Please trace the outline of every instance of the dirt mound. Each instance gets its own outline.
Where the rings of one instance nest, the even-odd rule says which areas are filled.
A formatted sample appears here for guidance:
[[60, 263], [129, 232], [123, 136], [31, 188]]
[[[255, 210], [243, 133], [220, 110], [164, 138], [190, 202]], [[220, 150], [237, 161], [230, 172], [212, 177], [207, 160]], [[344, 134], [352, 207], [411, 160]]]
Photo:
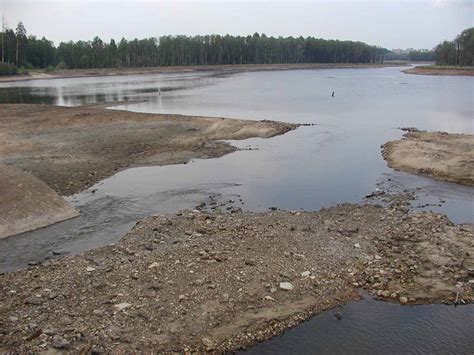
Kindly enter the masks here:
[[78, 212], [65, 200], [43, 182], [30, 174], [10, 166], [0, 165], [0, 238], [4, 238], [10, 236], [39, 228], [77, 216]]
[[382, 154], [389, 166], [395, 169], [426, 176], [436, 179], [448, 181], [470, 186], [474, 186], [474, 135], [464, 134], [450, 134], [442, 132], [433, 132], [413, 131], [404, 135], [403, 139], [386, 143], [383, 146]]

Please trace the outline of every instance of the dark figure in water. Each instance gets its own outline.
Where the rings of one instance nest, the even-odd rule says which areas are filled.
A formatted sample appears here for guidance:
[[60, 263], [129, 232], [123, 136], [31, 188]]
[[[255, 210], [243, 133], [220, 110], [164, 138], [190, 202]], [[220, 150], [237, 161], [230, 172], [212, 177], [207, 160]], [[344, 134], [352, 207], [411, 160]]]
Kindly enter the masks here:
[[332, 97], [334, 97], [334, 93], [335, 94], [333, 90], [332, 95]]

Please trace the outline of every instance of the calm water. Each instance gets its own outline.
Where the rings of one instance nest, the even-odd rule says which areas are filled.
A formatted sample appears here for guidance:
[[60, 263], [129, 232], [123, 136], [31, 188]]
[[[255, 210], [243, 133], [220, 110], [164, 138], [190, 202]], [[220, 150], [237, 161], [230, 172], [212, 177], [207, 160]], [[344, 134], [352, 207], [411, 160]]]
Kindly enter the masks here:
[[[185, 165], [134, 168], [118, 173], [70, 199], [81, 212], [80, 217], [33, 232], [0, 240], [0, 271], [12, 270], [60, 253], [74, 253], [115, 242], [138, 220], [154, 213], [172, 213], [184, 208], [190, 208], [212, 197], [222, 201], [235, 200], [234, 205], [249, 210], [265, 210], [272, 206], [290, 210], [319, 208], [343, 202], [363, 203], [364, 196], [378, 187], [388, 191], [415, 191], [417, 198], [412, 207], [434, 210], [446, 214], [455, 222], [474, 222], [474, 189], [394, 171], [388, 168], [380, 153], [380, 144], [402, 136], [397, 127], [414, 126], [420, 129], [473, 133], [473, 79], [469, 77], [444, 77], [405, 75], [400, 68], [346, 69], [301, 71], [259, 72], [224, 76], [213, 73], [122, 76], [117, 77], [63, 79], [0, 84], [0, 102], [35, 102], [69, 106], [104, 102], [127, 101], [124, 105], [113, 108], [142, 112], [171, 113], [257, 119], [268, 119], [302, 123], [316, 123], [316, 126], [304, 127], [272, 139], [253, 139], [231, 143], [243, 148], [257, 149], [239, 151], [219, 159], [197, 160]], [[258, 352], [308, 353], [315, 352], [383, 352], [385, 343], [387, 352], [461, 352], [473, 346], [466, 334], [466, 324], [472, 324], [473, 306], [450, 308], [438, 305], [423, 307], [403, 307], [367, 300], [345, 306], [343, 321], [336, 322], [331, 313], [324, 314], [276, 339], [255, 348]]]
[[[292, 354], [472, 354], [474, 347], [474, 335], [472, 327], [474, 323], [474, 306], [450, 306], [436, 305], [404, 306], [378, 301], [366, 296], [363, 300], [350, 302], [342, 308], [321, 313], [304, 323], [267, 342], [261, 343], [247, 351], [242, 352], [241, 355]], [[343, 315], [340, 321], [334, 315], [337, 310]]]

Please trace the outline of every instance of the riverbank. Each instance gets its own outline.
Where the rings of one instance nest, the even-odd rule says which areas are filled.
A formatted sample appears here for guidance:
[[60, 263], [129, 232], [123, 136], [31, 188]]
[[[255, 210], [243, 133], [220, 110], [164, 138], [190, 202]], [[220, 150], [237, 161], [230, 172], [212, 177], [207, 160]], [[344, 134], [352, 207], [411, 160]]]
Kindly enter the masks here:
[[387, 300], [407, 304], [431, 302], [465, 303], [473, 301], [474, 264], [470, 256], [474, 253], [472, 225], [453, 225], [446, 217], [432, 213], [408, 213], [405, 196], [384, 196], [389, 203], [387, 207], [345, 204], [313, 212], [298, 212], [238, 213], [226, 214], [189, 211], [170, 216], [160, 215], [141, 220], [118, 244], [89, 251], [80, 255], [48, 261], [25, 270], [0, 275], [0, 334], [0, 349], [27, 352], [53, 349], [74, 351], [137, 352], [150, 350], [169, 352], [186, 350], [234, 350], [274, 336], [319, 312], [358, 297], [357, 289], [363, 288]]
[[0, 106], [0, 164], [11, 165], [31, 173], [43, 181], [61, 195], [72, 195], [119, 171], [132, 166], [180, 164], [196, 158], [213, 158], [223, 156], [237, 149], [223, 140], [245, 139], [255, 137], [268, 138], [295, 129], [298, 125], [269, 121], [259, 121], [160, 114], [146, 114], [92, 107], [61, 107], [38, 105], [5, 104]]
[[342, 68], [375, 68], [407, 65], [403, 62], [392, 62], [388, 63], [372, 63], [362, 64], [340, 63], [309, 63], [287, 64], [257, 64], [233, 65], [174, 66], [145, 68], [123, 68], [119, 69], [113, 68], [91, 69], [71, 69], [52, 72], [34, 71], [27, 75], [0, 76], [0, 82], [12, 82], [30, 80], [37, 80], [67, 78], [129, 75], [148, 74], [163, 74], [186, 73], [209, 71], [220, 72], [224, 74], [231, 74], [243, 72], [262, 71], [289, 70], [331, 69]]
[[474, 135], [466, 134], [450, 134], [442, 132], [427, 132], [414, 130], [406, 133], [401, 140], [393, 141], [385, 143], [382, 147], [382, 154], [389, 166], [395, 169], [429, 177], [440, 180], [448, 181], [470, 186], [474, 186]]
[[428, 75], [436, 75], [459, 76], [474, 76], [474, 67], [458, 67], [428, 66], [416, 66], [413, 68], [407, 69], [402, 72], [409, 74]]

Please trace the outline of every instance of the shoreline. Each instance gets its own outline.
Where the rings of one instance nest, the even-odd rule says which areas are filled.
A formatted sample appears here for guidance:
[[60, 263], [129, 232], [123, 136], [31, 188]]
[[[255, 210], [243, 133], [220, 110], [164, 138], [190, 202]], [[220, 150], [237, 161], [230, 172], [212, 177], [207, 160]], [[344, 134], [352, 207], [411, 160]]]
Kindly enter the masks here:
[[425, 75], [446, 76], [474, 76], [474, 67], [466, 68], [462, 68], [433, 66], [416, 66], [413, 68], [407, 69], [402, 71], [403, 73], [417, 75]]
[[69, 69], [51, 73], [39, 72], [35, 74], [8, 76], [0, 76], [0, 83], [14, 82], [36, 80], [47, 80], [67, 78], [97, 77], [118, 76], [152, 74], [167, 74], [188, 73], [211, 72], [221, 72], [224, 74], [232, 74], [245, 72], [262, 71], [301, 70], [348, 68], [350, 69], [365, 68], [372, 68], [391, 67], [406, 66], [405, 62], [394, 62], [392, 63], [364, 63], [360, 64], [344, 63], [307, 63], [285, 64], [258, 64], [226, 65], [181, 66], [158, 67], [148, 68], [134, 68], [116, 69], [112, 68], [96, 69]]
[[474, 186], [474, 135], [470, 134], [455, 134], [443, 132], [433, 132], [419, 131], [409, 127], [407, 131], [400, 140], [391, 141], [382, 145], [382, 155], [388, 166], [394, 169], [439, 180], [455, 183], [468, 186]]
[[269, 138], [296, 129], [299, 125], [265, 120], [261, 121], [167, 114], [149, 114], [118, 110], [109, 110], [96, 106], [64, 107], [28, 104], [2, 104], [0, 108], [0, 138], [5, 143], [0, 148], [0, 164], [11, 165], [31, 173], [47, 184], [62, 196], [68, 196], [83, 190], [104, 179], [129, 167], [158, 165], [182, 164], [196, 158], [216, 158], [238, 150], [226, 141], [253, 138]]
[[238, 212], [228, 214], [184, 211], [175, 215], [156, 215], [137, 222], [130, 232], [117, 243], [80, 254], [47, 261], [39, 265], [0, 275], [0, 296], [5, 300], [0, 307], [0, 315], [4, 320], [0, 348], [25, 352], [47, 350], [119, 352], [162, 351], [234, 351], [280, 334], [316, 314], [358, 297], [358, 289], [363, 289], [382, 299], [403, 304], [446, 303], [472, 303], [474, 288], [469, 279], [474, 270], [474, 264], [467, 255], [474, 253], [472, 225], [454, 225], [444, 216], [431, 212], [409, 213], [404, 196], [384, 196], [389, 206], [341, 204], [315, 212], [295, 212], [275, 211], [262, 213]]

